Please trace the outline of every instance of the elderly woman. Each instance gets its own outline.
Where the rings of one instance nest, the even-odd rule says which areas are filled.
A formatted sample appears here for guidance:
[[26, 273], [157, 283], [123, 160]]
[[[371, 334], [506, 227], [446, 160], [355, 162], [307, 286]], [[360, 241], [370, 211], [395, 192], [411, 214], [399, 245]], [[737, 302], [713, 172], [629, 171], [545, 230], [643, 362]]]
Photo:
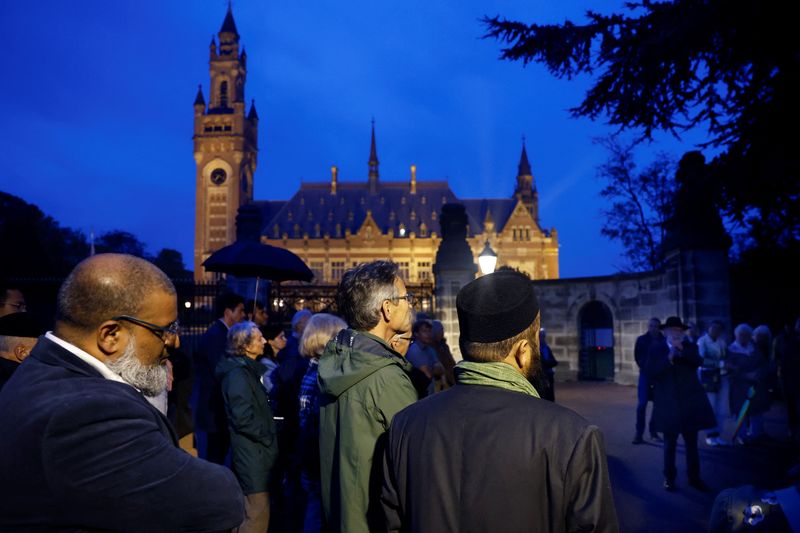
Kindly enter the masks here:
[[347, 324], [341, 318], [325, 313], [319, 313], [311, 317], [306, 326], [299, 342], [299, 351], [305, 357], [310, 358], [309, 366], [302, 380], [299, 396], [299, 410], [300, 432], [298, 443], [301, 461], [301, 482], [307, 498], [304, 526], [304, 532], [320, 532], [322, 520], [320, 481], [319, 425], [319, 387], [317, 381], [319, 359], [328, 341], [341, 330], [346, 328]]
[[260, 381], [263, 368], [255, 359], [263, 353], [266, 342], [256, 323], [248, 321], [233, 325], [228, 332], [228, 357], [221, 360], [216, 369], [216, 376], [220, 383], [226, 410], [231, 441], [232, 455], [232, 467], [245, 495], [245, 519], [237, 531], [263, 533], [268, 529], [270, 511], [268, 487], [271, 470], [278, 452], [274, 421], [266, 393]]
[[753, 329], [747, 324], [740, 324], [734, 329], [735, 340], [727, 347], [727, 365], [729, 369], [730, 381], [730, 402], [731, 414], [737, 418], [752, 388], [754, 394], [751, 399], [747, 415], [747, 434], [741, 437], [741, 442], [752, 442], [763, 437], [763, 413], [769, 408], [769, 401], [766, 383], [766, 375], [768, 367], [768, 359], [762, 355], [753, 340]]

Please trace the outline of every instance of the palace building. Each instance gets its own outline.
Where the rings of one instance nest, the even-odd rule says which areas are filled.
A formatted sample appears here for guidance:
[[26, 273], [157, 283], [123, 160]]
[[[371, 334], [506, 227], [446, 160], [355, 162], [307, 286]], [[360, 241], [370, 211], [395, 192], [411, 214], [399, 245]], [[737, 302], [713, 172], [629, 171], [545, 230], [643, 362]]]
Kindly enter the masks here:
[[196, 279], [205, 279], [202, 263], [212, 252], [236, 240], [236, 212], [245, 205], [257, 206], [261, 216], [261, 242], [286, 248], [300, 256], [315, 273], [314, 284], [337, 284], [344, 271], [361, 262], [387, 258], [399, 264], [404, 279], [413, 284], [433, 283], [433, 265], [441, 239], [438, 218], [445, 203], [464, 204], [468, 217], [467, 239], [476, 259], [488, 241], [498, 257], [498, 266], [506, 265], [520, 270], [537, 280], [559, 278], [557, 230], [541, 228], [538, 213], [538, 194], [524, 144], [520, 156], [513, 195], [509, 198], [489, 199], [463, 199], [456, 196], [446, 181], [417, 180], [416, 166], [410, 165], [406, 179], [381, 180], [374, 121], [366, 177], [360, 181], [342, 180], [336, 165], [330, 168], [330, 178], [324, 181], [303, 184], [289, 200], [253, 200], [253, 179], [257, 161], [258, 116], [253, 102], [245, 113], [246, 53], [239, 48], [239, 36], [230, 6], [216, 40], [210, 43], [210, 92], [207, 106], [201, 87], [194, 102], [194, 155], [196, 163], [196, 211], [194, 269]]

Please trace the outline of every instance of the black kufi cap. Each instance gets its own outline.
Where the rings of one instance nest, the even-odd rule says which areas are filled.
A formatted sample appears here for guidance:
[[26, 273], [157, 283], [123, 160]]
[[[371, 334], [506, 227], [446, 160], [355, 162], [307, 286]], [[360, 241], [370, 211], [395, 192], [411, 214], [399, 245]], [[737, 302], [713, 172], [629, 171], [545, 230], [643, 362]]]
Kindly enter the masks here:
[[461, 340], [469, 342], [491, 343], [511, 338], [525, 330], [532, 324], [539, 312], [539, 305], [530, 280], [524, 275], [518, 272], [505, 270], [483, 276], [469, 283], [460, 290], [457, 296], [456, 303]]
[[27, 312], [18, 312], [0, 317], [0, 336], [9, 336], [31, 338], [36, 338], [46, 333], [47, 329], [44, 325], [31, 314]]

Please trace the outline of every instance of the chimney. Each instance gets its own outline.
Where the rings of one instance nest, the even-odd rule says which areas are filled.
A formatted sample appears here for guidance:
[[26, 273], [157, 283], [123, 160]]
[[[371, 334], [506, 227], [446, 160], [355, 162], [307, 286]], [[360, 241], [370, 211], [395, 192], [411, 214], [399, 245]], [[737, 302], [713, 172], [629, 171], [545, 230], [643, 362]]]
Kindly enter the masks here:
[[331, 186], [330, 195], [337, 195], [337, 189], [338, 169], [335, 165], [331, 167]]
[[416, 165], [411, 164], [410, 169], [411, 174], [410, 183], [410, 194], [416, 194], [416, 184], [417, 186], [416, 177]]

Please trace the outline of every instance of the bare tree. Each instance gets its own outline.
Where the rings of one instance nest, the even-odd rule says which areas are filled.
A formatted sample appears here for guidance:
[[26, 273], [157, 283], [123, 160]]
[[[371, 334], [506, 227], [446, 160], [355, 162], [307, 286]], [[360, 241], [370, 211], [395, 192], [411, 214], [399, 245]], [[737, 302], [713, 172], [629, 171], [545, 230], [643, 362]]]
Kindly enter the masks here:
[[629, 262], [630, 270], [639, 271], [657, 269], [662, 265], [663, 257], [661, 246], [665, 231], [664, 224], [670, 215], [670, 206], [675, 190], [674, 172], [675, 160], [665, 153], [658, 153], [654, 161], [641, 172], [636, 171], [633, 144], [622, 144], [616, 136], [596, 140], [609, 151], [609, 159], [598, 168], [598, 177], [606, 182], [600, 194], [607, 202], [607, 207], [601, 212], [606, 218], [600, 232], [611, 239], [620, 241], [625, 249], [625, 255]]

